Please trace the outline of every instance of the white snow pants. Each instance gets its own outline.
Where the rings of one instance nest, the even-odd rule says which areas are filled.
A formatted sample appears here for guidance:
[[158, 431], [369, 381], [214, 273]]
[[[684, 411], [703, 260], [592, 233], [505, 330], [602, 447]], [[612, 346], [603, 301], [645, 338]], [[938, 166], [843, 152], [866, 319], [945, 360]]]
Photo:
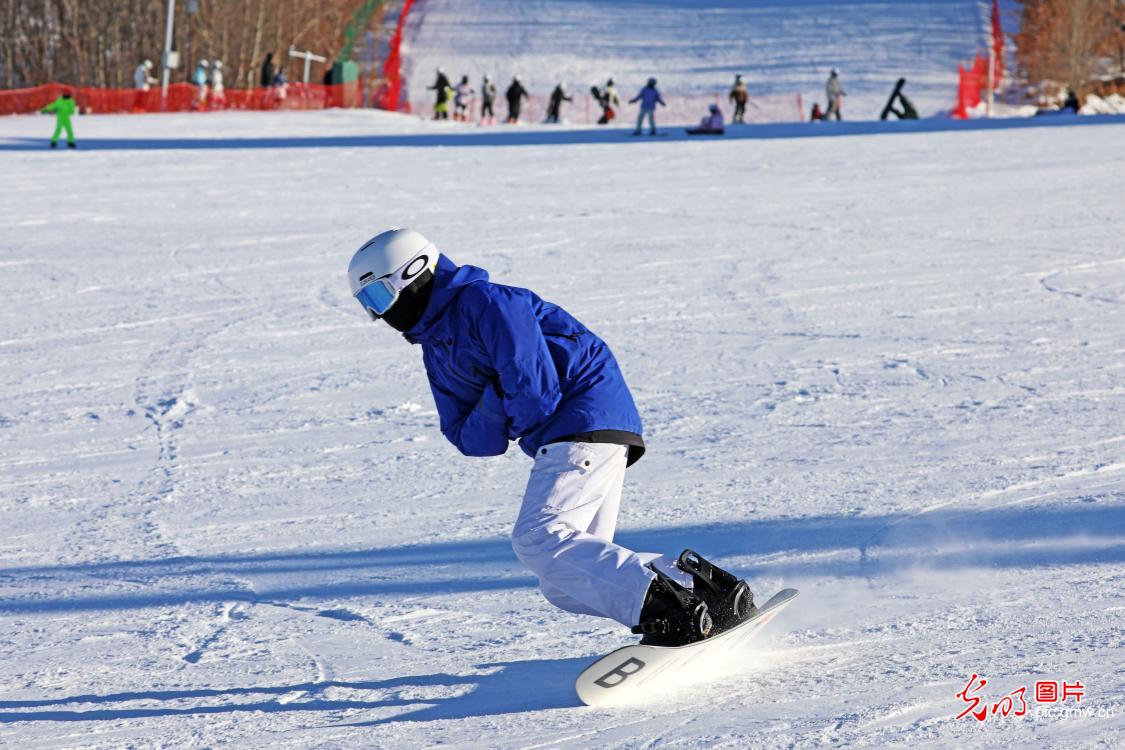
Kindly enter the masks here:
[[656, 575], [646, 566], [651, 563], [690, 589], [693, 579], [675, 567], [674, 560], [655, 553], [636, 553], [613, 543], [627, 459], [627, 448], [623, 445], [573, 442], [545, 445], [538, 450], [512, 536], [513, 548], [520, 560], [540, 578], [540, 590], [548, 601], [569, 612], [609, 617], [628, 627], [638, 624], [647, 588]]

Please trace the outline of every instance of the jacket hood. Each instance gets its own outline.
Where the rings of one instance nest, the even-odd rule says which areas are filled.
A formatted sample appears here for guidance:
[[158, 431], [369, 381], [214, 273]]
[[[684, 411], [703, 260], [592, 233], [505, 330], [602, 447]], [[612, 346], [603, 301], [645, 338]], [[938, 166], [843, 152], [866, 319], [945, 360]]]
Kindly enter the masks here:
[[432, 340], [432, 330], [437, 322], [441, 319], [449, 305], [453, 302], [463, 289], [472, 283], [488, 283], [488, 273], [483, 269], [470, 265], [458, 266], [445, 255], [440, 253], [434, 275], [433, 286], [429, 302], [419, 322], [403, 335], [411, 344], [421, 344]]

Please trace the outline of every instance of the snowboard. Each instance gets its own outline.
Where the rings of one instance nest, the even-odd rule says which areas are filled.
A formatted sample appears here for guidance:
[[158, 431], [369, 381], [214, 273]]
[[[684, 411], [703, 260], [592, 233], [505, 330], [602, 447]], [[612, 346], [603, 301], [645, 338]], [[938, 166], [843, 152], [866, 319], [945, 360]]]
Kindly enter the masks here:
[[580, 700], [589, 707], [610, 706], [632, 702], [653, 694], [691, 683], [704, 681], [720, 673], [730, 673], [732, 664], [750, 654], [749, 644], [762, 628], [799, 594], [796, 589], [784, 589], [773, 596], [748, 619], [730, 629], [702, 641], [680, 647], [665, 647], [634, 644], [620, 648], [592, 663], [576, 679], [576, 691]]

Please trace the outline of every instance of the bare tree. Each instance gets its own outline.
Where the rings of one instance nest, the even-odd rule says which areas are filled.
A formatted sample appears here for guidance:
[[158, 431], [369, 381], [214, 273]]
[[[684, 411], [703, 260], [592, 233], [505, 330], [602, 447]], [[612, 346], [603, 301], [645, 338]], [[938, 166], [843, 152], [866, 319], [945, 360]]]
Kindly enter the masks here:
[[[52, 81], [88, 86], [123, 87], [131, 86], [133, 70], [143, 59], [159, 60], [162, 51], [166, 0], [0, 0], [0, 85], [10, 88], [39, 85]], [[285, 52], [292, 43], [334, 59], [344, 46], [344, 34], [364, 0], [196, 0], [191, 4], [198, 12], [188, 15], [188, 0], [176, 0], [175, 48], [182, 53], [183, 64], [173, 80], [186, 80], [198, 58], [221, 59], [234, 74], [231, 82], [255, 84], [266, 51], [274, 51], [276, 64], [288, 65]]]
[[1049, 81], [1064, 85], [1074, 92], [1089, 88], [1093, 79], [1107, 63], [1121, 67], [1122, 26], [1125, 22], [1125, 4], [1119, 0], [1024, 0], [1020, 32], [1016, 35], [1017, 57], [1021, 70], [1032, 84]]

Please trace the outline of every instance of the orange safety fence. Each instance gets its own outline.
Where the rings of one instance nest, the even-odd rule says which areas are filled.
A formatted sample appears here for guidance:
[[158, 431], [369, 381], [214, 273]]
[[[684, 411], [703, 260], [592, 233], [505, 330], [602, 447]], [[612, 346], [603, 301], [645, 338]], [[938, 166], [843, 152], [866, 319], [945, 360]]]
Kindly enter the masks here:
[[[970, 116], [970, 110], [979, 106], [984, 99], [992, 93], [989, 89], [989, 55], [977, 54], [971, 66], [967, 68], [962, 65], [958, 66], [959, 79], [958, 83], [957, 104], [952, 113], [955, 118], [966, 119]], [[991, 83], [993, 90], [999, 86], [1004, 73], [1004, 37], [1000, 19], [998, 3], [994, 0], [991, 14], [992, 60]]]
[[405, 0], [398, 17], [394, 33], [391, 39], [388, 54], [384, 62], [382, 83], [375, 93], [373, 105], [384, 110], [410, 112], [410, 101], [404, 101], [402, 96], [401, 47], [404, 26], [414, 0]]
[[148, 90], [77, 87], [56, 83], [30, 88], [0, 91], [0, 115], [35, 113], [66, 92], [71, 92], [81, 113], [128, 113], [239, 110], [314, 110], [338, 107], [359, 107], [362, 103], [362, 94], [358, 81], [339, 85], [325, 85], [294, 83], [266, 88], [214, 90], [210, 88], [202, 89], [192, 84], [180, 83], [169, 85], [166, 97], [159, 87]]

